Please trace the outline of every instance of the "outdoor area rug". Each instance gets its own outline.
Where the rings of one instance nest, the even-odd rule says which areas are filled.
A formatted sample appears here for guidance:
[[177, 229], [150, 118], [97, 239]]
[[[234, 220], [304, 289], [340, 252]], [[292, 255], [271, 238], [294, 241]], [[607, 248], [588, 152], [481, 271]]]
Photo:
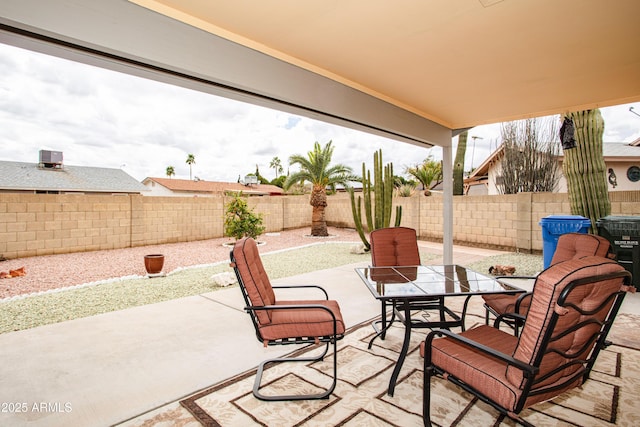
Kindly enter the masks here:
[[[424, 331], [414, 331], [409, 354], [404, 363], [393, 397], [387, 395], [389, 379], [402, 344], [403, 326], [393, 326], [384, 341], [377, 339], [371, 351], [366, 348], [373, 334], [369, 321], [350, 329], [343, 340], [338, 343], [338, 385], [329, 399], [312, 401], [262, 402], [252, 395], [255, 369], [204, 390], [160, 411], [147, 415], [145, 420], [139, 419], [140, 425], [157, 425], [168, 421], [172, 425], [241, 426], [422, 426], [422, 359], [419, 354], [419, 345], [426, 335]], [[640, 354], [635, 340], [616, 341], [632, 328], [636, 331], [640, 326], [640, 316], [622, 315], [614, 325], [615, 330], [610, 336], [615, 343], [601, 353], [589, 381], [581, 387], [549, 402], [539, 404], [521, 413], [524, 419], [537, 426], [640, 426]], [[450, 383], [435, 377], [432, 381], [432, 422], [438, 426], [513, 426], [514, 421], [501, 419], [496, 411]], [[331, 382], [332, 355], [321, 362], [278, 364], [264, 371], [263, 394], [313, 393]], [[481, 307], [475, 307], [467, 318], [467, 327], [483, 321]], [[297, 355], [319, 350], [313, 347], [297, 351]]]

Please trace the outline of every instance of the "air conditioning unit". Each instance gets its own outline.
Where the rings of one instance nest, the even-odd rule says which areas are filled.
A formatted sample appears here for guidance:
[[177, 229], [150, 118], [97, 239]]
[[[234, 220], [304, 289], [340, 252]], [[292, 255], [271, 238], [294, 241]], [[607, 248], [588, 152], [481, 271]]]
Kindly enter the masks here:
[[254, 175], [246, 175], [244, 179], [244, 184], [248, 186], [249, 185], [259, 184], [258, 183], [258, 177]]
[[47, 165], [62, 165], [63, 161], [63, 153], [59, 151], [40, 150], [39, 155], [40, 163]]

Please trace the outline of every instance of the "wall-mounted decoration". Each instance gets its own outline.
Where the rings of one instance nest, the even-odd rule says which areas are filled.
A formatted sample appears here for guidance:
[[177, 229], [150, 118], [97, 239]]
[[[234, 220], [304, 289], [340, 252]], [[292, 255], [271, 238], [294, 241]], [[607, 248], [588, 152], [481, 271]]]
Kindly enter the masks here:
[[611, 187], [616, 188], [617, 184], [617, 177], [614, 170], [611, 168], [609, 168], [608, 171], [608, 182], [613, 186]]
[[628, 179], [632, 182], [636, 182], [640, 181], [640, 167], [636, 166], [630, 166], [627, 171], [627, 175]]

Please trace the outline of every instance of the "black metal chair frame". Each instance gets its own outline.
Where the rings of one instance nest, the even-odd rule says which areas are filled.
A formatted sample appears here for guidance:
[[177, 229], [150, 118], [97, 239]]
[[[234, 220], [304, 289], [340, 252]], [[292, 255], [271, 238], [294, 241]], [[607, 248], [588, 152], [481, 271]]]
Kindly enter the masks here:
[[[522, 328], [526, 315], [519, 315], [520, 311], [520, 307], [524, 299], [531, 297], [532, 293], [530, 292], [524, 292], [517, 298], [514, 309], [515, 311], [507, 316], [497, 312], [486, 303], [482, 304], [485, 309], [485, 324], [489, 325], [490, 319], [490, 314], [497, 318], [494, 321], [494, 327], [498, 327], [498, 324], [502, 322], [514, 330], [514, 335], [518, 337], [521, 326]], [[498, 280], [510, 278], [509, 279], [535, 280], [536, 276], [499, 276], [494, 278]]]
[[[533, 363], [529, 364], [524, 363], [507, 354], [502, 353], [464, 337], [446, 330], [440, 329], [432, 331], [427, 337], [425, 341], [424, 374], [423, 379], [423, 417], [425, 426], [431, 425], [430, 418], [430, 387], [431, 377], [435, 375], [443, 377], [485, 402], [501, 413], [501, 420], [507, 416], [523, 426], [534, 427], [529, 423], [517, 416], [522, 410], [529, 396], [560, 389], [581, 377], [583, 383], [588, 379], [592, 368], [600, 351], [612, 343], [606, 339], [625, 296], [626, 292], [622, 290], [611, 294], [601, 305], [590, 311], [585, 311], [566, 301], [572, 291], [580, 286], [599, 281], [620, 278], [624, 278], [624, 284], [628, 286], [631, 282], [631, 275], [625, 271], [590, 277], [575, 280], [568, 284], [558, 297], [557, 305], [561, 307], [571, 307], [583, 315], [591, 315], [605, 307], [613, 298], [614, 302], [604, 321], [599, 323], [593, 318], [579, 323], [555, 336], [553, 334], [559, 316], [554, 310], [549, 324], [542, 340], [542, 347]], [[520, 398], [513, 413], [502, 407], [487, 396], [481, 393], [465, 383], [464, 379], [455, 377], [439, 367], [431, 364], [431, 345], [434, 338], [444, 336], [456, 340], [519, 369], [523, 372], [525, 384]], [[536, 378], [542, 360], [546, 353], [558, 350], [548, 349], [548, 344], [562, 338], [567, 334], [597, 322], [601, 327], [584, 346], [573, 354], [561, 354], [570, 360], [543, 377]], [[541, 391], [530, 391], [537, 383], [573, 364], [582, 364], [585, 368], [553, 388], [545, 388]], [[595, 345], [587, 359], [578, 359], [577, 356], [595, 341]], [[496, 322], [496, 327], [505, 317], [514, 317], [513, 313], [508, 313], [499, 316]], [[522, 321], [526, 316], [516, 315]]]
[[[243, 309], [249, 314], [256, 332], [257, 341], [266, 342], [260, 334], [258, 318], [256, 312], [262, 310], [320, 309], [327, 311], [331, 315], [333, 323], [333, 334], [329, 336], [317, 337], [293, 337], [276, 340], [268, 340], [266, 345], [273, 346], [277, 345], [314, 344], [324, 343], [325, 347], [321, 354], [308, 357], [282, 357], [268, 359], [260, 363], [257, 369], [253, 389], [254, 397], [264, 401], [286, 401], [327, 399], [337, 386], [337, 341], [345, 336], [337, 333], [337, 321], [333, 312], [327, 307], [320, 304], [286, 305], [252, 306], [251, 302], [235, 260], [232, 249], [230, 254], [231, 264], [234, 270], [246, 305]], [[311, 362], [322, 361], [328, 353], [331, 343], [333, 347], [333, 373], [331, 385], [321, 393], [300, 395], [281, 395], [277, 396], [265, 395], [260, 392], [263, 373], [267, 365], [288, 362]], [[324, 294], [324, 299], [328, 301], [328, 294], [324, 288], [316, 285], [291, 285], [287, 286], [272, 286], [272, 289], [307, 289], [311, 288], [318, 289]]]

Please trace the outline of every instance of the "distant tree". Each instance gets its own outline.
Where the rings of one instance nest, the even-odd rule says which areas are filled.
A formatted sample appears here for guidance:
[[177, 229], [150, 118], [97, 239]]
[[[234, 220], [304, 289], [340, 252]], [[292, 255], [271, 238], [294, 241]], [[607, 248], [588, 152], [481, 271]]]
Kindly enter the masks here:
[[255, 177], [256, 175], [260, 184], [269, 184], [269, 180], [260, 174], [258, 164], [256, 164]]
[[463, 195], [464, 191], [464, 169], [468, 132], [469, 131], [465, 131], [458, 135], [458, 143], [453, 168], [453, 195]]
[[282, 166], [281, 161], [276, 155], [271, 161], [269, 167], [274, 169], [275, 173], [275, 178], [279, 178], [277, 177], [284, 172]]
[[193, 154], [188, 154], [186, 161], [186, 162], [189, 166], [190, 170], [190, 181], [192, 178], [192, 165], [196, 163], [195, 160], [195, 158]]
[[325, 208], [327, 204], [327, 187], [333, 188], [339, 184], [348, 186], [350, 182], [358, 179], [353, 173], [351, 168], [341, 164], [331, 165], [333, 152], [332, 141], [330, 141], [323, 147], [317, 142], [315, 142], [313, 151], [308, 152], [306, 157], [301, 155], [293, 155], [288, 159], [291, 165], [300, 165], [300, 170], [289, 175], [284, 184], [284, 189], [289, 189], [293, 184], [309, 182], [313, 185], [310, 200], [312, 208], [312, 221], [311, 236], [328, 236], [325, 215]]
[[172, 176], [175, 176], [175, 170], [173, 166], [168, 166], [166, 169], [166, 175], [170, 178], [172, 178]]
[[287, 177], [284, 175], [280, 175], [280, 176], [271, 181], [270, 184], [278, 187], [283, 188], [284, 184], [285, 181]]
[[527, 119], [513, 122], [504, 123], [501, 130], [503, 155], [501, 165], [500, 175], [496, 181], [496, 187], [501, 194], [515, 194], [521, 192], [552, 192], [557, 185], [560, 175], [558, 164], [557, 126], [554, 119]]
[[415, 180], [408, 180], [404, 177], [399, 175], [394, 175], [394, 186], [396, 189], [402, 186], [407, 185], [412, 185], [414, 188], [416, 184]]
[[422, 164], [407, 168], [406, 172], [420, 182], [423, 186], [425, 195], [430, 195], [430, 189], [442, 181], [442, 165], [440, 161], [434, 161], [431, 155], [424, 160]]

